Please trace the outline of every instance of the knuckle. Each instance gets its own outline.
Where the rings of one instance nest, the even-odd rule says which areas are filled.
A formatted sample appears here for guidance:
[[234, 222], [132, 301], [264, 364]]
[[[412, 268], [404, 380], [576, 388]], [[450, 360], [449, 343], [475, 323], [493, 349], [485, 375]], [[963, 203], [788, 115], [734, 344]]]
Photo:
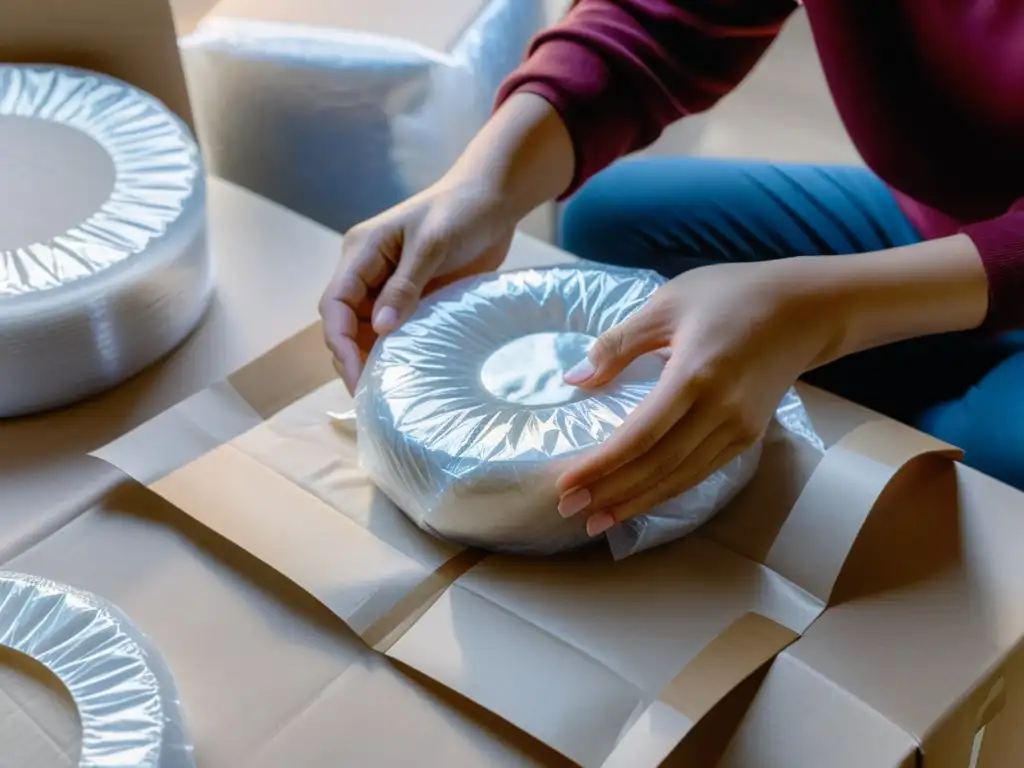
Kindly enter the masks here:
[[714, 392], [720, 388], [720, 380], [715, 370], [710, 364], [701, 365], [694, 369], [689, 378], [690, 384], [694, 391], [702, 394]]
[[762, 425], [752, 421], [747, 421], [739, 431], [739, 437], [738, 442], [745, 447], [748, 447], [761, 439], [764, 435], [765, 429]]
[[412, 300], [418, 298], [420, 294], [420, 290], [407, 276], [396, 274], [389, 279], [385, 291], [389, 300]]
[[600, 336], [595, 343], [594, 353], [601, 359], [616, 359], [622, 355], [624, 347], [624, 335], [621, 328], [617, 327], [608, 331]]
[[343, 256], [356, 252], [369, 241], [369, 228], [365, 222], [355, 225], [344, 233], [342, 243], [342, 252]]
[[745, 409], [738, 405], [730, 405], [727, 414], [727, 424], [733, 436], [734, 441], [746, 445], [756, 442], [761, 436], [763, 429], [756, 419], [751, 416]]
[[630, 453], [635, 456], [644, 455], [652, 451], [658, 445], [658, 438], [650, 432], [646, 431], [640, 431], [628, 436], [627, 443]]
[[337, 292], [334, 298], [343, 300], [352, 296], [358, 295], [364, 287], [362, 279], [354, 272], [350, 270], [346, 270], [339, 276], [337, 286]]
[[418, 250], [418, 257], [421, 262], [428, 265], [437, 265], [443, 262], [448, 250], [448, 243], [447, 238], [434, 234], [429, 234], [423, 238], [421, 246]]
[[666, 478], [670, 477], [677, 471], [687, 458], [687, 454], [677, 447], [665, 447], [660, 451], [651, 482], [656, 483]]

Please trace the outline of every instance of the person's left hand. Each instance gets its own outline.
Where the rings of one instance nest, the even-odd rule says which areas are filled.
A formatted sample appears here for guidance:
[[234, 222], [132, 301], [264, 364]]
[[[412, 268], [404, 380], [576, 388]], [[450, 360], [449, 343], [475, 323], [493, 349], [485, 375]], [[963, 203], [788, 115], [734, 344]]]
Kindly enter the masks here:
[[658, 384], [608, 440], [573, 464], [558, 481], [561, 515], [587, 514], [587, 530], [592, 537], [693, 487], [761, 438], [784, 394], [802, 373], [831, 359], [842, 338], [843, 304], [818, 291], [810, 278], [820, 257], [751, 264], [724, 264], [700, 268], [679, 276], [657, 291], [643, 309], [599, 338], [587, 359], [566, 375], [566, 383], [589, 388], [605, 385], [641, 354], [660, 351], [668, 360]]

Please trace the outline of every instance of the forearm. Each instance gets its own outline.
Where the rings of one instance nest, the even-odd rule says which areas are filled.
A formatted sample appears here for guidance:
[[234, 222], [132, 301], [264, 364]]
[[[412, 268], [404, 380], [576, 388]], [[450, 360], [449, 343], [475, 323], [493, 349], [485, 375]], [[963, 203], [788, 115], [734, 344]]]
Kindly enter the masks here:
[[539, 205], [560, 195], [571, 183], [574, 173], [574, 155], [571, 140], [565, 125], [555, 109], [541, 97], [528, 93], [514, 95], [504, 102], [470, 144], [445, 178], [459, 182], [468, 180], [473, 184], [480, 184], [484, 194], [493, 195], [512, 220], [518, 221]]
[[970, 238], [963, 234], [909, 246], [857, 255], [792, 259], [785, 276], [807, 300], [802, 303], [809, 323], [827, 318], [832, 331], [832, 341], [815, 366], [867, 349], [915, 337], [977, 328], [984, 322], [988, 308], [988, 284], [985, 271], [977, 250]]

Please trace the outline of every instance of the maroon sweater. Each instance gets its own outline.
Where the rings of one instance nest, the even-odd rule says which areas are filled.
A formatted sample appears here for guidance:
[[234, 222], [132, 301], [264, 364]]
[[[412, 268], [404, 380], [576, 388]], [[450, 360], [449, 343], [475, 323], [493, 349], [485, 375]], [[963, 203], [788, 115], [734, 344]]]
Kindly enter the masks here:
[[[928, 239], [966, 232], [981, 253], [990, 287], [989, 329], [1024, 328], [1024, 3], [1019, 0], [805, 0], [817, 49], [837, 108], [856, 147], [868, 166], [890, 186], [907, 216]], [[499, 103], [514, 92], [531, 92], [548, 100], [559, 111], [574, 141], [577, 175], [569, 192], [619, 157], [653, 142], [668, 123], [711, 107], [745, 77], [798, 5], [792, 0], [577, 0], [565, 20], [536, 37], [527, 60], [502, 86]]]

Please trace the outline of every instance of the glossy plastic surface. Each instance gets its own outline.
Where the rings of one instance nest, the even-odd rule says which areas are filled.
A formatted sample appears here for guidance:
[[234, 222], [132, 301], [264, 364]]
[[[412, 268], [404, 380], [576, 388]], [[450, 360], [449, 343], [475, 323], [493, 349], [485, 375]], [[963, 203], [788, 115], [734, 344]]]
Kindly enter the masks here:
[[[555, 482], [567, 461], [606, 439], [656, 384], [665, 360], [654, 354], [639, 358], [609, 386], [594, 393], [566, 385], [562, 377], [583, 358], [596, 338], [637, 311], [664, 281], [654, 273], [598, 268], [558, 267], [481, 276], [457, 283], [424, 301], [413, 318], [375, 346], [356, 396], [359, 457], [376, 484], [419, 526], [444, 538], [492, 550], [524, 554], [547, 554], [587, 544], [582, 516], [567, 520], [558, 516]], [[689, 492], [608, 533], [613, 553], [620, 558], [692, 532], [719, 510], [753, 477], [762, 449], [757, 444]], [[797, 394], [789, 393], [776, 414], [784, 427], [817, 441]]]
[[194, 328], [208, 304], [212, 289], [212, 274], [206, 240], [205, 183], [200, 153], [184, 122], [155, 99], [125, 83], [100, 74], [64, 67], [37, 65], [0, 65], [0, 155], [5, 169], [0, 185], [4, 201], [0, 230], [0, 418], [63, 406], [118, 384], [168, 352]]
[[77, 707], [82, 726], [79, 768], [194, 768], [193, 750], [187, 739], [178, 694], [167, 666], [139, 629], [115, 607], [92, 594], [29, 575], [0, 571], [0, 643], [41, 663], [63, 683]]
[[400, 38], [338, 28], [213, 16], [180, 41], [200, 134], [211, 171], [340, 232], [388, 208], [432, 183], [448, 169], [490, 115], [498, 85], [524, 55], [529, 39], [544, 25], [544, 0], [486, 0], [474, 18], [468, 18], [448, 50], [438, 50]]

